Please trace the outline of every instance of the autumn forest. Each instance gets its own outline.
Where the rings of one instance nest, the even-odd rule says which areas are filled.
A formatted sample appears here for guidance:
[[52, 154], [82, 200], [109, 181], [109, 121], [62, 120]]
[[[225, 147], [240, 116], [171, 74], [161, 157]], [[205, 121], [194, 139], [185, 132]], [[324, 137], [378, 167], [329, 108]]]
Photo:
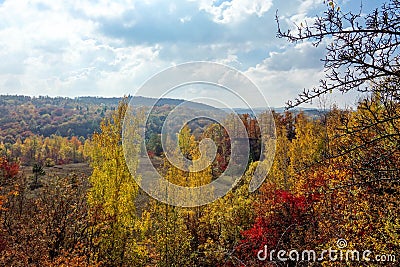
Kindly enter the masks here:
[[[323, 61], [327, 76], [318, 87], [300, 92], [298, 98], [289, 100], [284, 111], [271, 109], [276, 133], [272, 136], [264, 136], [258, 123], [268, 116], [264, 111], [257, 115], [244, 113], [237, 114], [245, 127], [250, 148], [247, 165], [239, 182], [224, 196], [206, 205], [194, 207], [182, 207], [166, 204], [155, 199], [142, 190], [132, 169], [128, 168], [122, 144], [124, 119], [129, 110], [132, 97], [110, 98], [83, 97], [71, 98], [33, 97], [14, 95], [0, 95], [0, 266], [222, 266], [233, 266], [398, 266], [400, 246], [400, 111], [399, 39], [400, 1], [392, 0], [367, 15], [342, 11], [329, 1], [326, 12], [312, 24], [298, 26], [298, 31], [284, 31], [278, 21], [278, 37], [294, 43], [311, 40], [317, 46], [327, 39], [326, 57]], [[177, 149], [188, 159], [201, 165], [199, 143], [205, 137], [216, 143], [216, 155], [211, 164], [197, 172], [183, 171], [169, 162], [162, 148], [162, 126], [169, 112], [181, 102], [169, 99], [157, 105], [146, 123], [147, 131], [141, 145], [134, 146], [134, 167], [145, 157], [149, 157], [153, 165], [169, 182], [182, 186], [193, 187], [211, 183], [223, 173], [231, 160], [231, 139], [223, 125], [204, 119], [198, 119], [184, 126], [177, 137]], [[335, 104], [310, 111], [299, 108], [304, 104], [329, 96], [334, 91], [344, 93], [357, 91], [363, 94], [353, 107], [345, 108]], [[262, 154], [269, 149], [263, 139], [274, 138], [275, 157], [262, 185], [254, 192], [249, 192], [249, 184], [257, 167], [265, 164]], [[139, 108], [146, 105], [146, 98], [140, 98], [131, 126], [138, 128], [144, 123]], [[208, 106], [195, 103], [186, 107], [189, 111]]]

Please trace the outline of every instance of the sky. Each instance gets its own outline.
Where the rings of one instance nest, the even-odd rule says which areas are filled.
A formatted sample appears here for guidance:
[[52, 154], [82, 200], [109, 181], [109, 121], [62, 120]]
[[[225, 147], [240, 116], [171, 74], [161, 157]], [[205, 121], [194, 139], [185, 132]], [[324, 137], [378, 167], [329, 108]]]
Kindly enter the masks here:
[[[169, 67], [192, 61], [209, 61], [224, 64], [238, 70], [251, 79], [264, 95], [270, 106], [281, 107], [305, 88], [317, 86], [320, 79], [324, 77], [323, 65], [320, 59], [324, 57], [324, 44], [316, 48], [309, 42], [291, 44], [283, 39], [276, 38], [277, 26], [275, 20], [276, 11], [284, 28], [292, 28], [294, 24], [306, 20], [311, 20], [327, 8], [322, 0], [188, 0], [174, 1], [152, 0], [103, 0], [93, 1], [71, 0], [67, 1], [45, 0], [0, 0], [0, 94], [20, 94], [34, 96], [93, 96], [118, 97], [135, 94], [144, 82], [157, 73]], [[343, 106], [354, 104], [358, 96], [333, 94], [326, 101]], [[208, 91], [199, 86], [174, 97], [189, 99], [208, 95]], [[359, 10], [360, 0], [338, 0], [342, 10]], [[367, 10], [381, 1], [365, 1], [364, 6]], [[154, 92], [148, 92], [147, 96], [154, 96]], [[313, 106], [321, 105], [316, 101]], [[250, 100], [252, 95], [246, 95]]]

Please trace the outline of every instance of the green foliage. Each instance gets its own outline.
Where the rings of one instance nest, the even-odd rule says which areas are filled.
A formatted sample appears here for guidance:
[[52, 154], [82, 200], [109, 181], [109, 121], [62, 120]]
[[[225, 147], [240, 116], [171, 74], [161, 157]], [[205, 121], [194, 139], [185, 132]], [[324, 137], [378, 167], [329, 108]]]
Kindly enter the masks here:
[[160, 156], [163, 151], [161, 140], [161, 136], [158, 134], [154, 133], [152, 134], [151, 134], [146, 146], [148, 151], [155, 153], [155, 155]]

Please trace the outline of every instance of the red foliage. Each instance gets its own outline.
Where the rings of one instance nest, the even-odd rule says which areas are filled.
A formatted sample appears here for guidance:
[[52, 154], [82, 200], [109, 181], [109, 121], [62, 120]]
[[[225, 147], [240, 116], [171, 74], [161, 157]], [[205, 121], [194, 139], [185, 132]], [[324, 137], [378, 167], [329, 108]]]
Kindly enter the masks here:
[[219, 168], [222, 172], [225, 171], [228, 165], [228, 161], [227, 163], [226, 160], [224, 156], [220, 154], [218, 154], [217, 153], [216, 158]]
[[262, 207], [257, 207], [260, 211], [252, 228], [242, 232], [243, 238], [236, 250], [236, 254], [243, 262], [252, 266], [265, 266], [265, 262], [258, 260], [257, 253], [261, 250], [263, 250], [265, 245], [267, 246], [269, 251], [274, 249], [278, 250], [282, 248], [283, 244], [287, 243], [287, 238], [289, 238], [291, 232], [296, 229], [296, 227], [303, 224], [307, 219], [307, 210], [310, 206], [305, 196], [296, 196], [288, 191], [269, 188], [263, 198], [270, 198], [266, 201], [261, 201], [265, 206], [264, 212], [262, 212]]
[[18, 174], [20, 166], [17, 162], [9, 162], [5, 157], [1, 157], [3, 158], [0, 158], [0, 170], [3, 178], [4, 177], [6, 179], [11, 179], [15, 177]]
[[62, 159], [58, 159], [56, 163], [58, 165], [62, 165], [67, 164], [67, 161]]
[[149, 150], [150, 151], [147, 151], [148, 156], [151, 160], [152, 159], [155, 157], [155, 153], [154, 152]]

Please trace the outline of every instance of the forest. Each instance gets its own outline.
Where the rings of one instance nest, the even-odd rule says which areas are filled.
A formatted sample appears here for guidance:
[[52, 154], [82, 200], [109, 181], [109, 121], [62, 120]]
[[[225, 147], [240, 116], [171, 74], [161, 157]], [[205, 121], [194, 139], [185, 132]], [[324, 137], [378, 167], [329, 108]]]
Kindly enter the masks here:
[[[241, 180], [224, 196], [206, 205], [195, 207], [177, 207], [160, 202], [145, 193], [135, 179], [137, 174], [128, 168], [122, 145], [123, 126], [131, 98], [86, 100], [44, 97], [0, 96], [0, 241], [0, 266], [229, 266], [251, 267], [266, 266], [398, 266], [400, 246], [400, 138], [399, 41], [400, 1], [392, 0], [366, 15], [343, 11], [329, 0], [327, 11], [312, 24], [299, 25], [298, 31], [282, 30], [277, 16], [278, 36], [292, 42], [312, 41], [317, 45], [329, 37], [324, 64], [327, 76], [318, 87], [301, 92], [296, 100], [288, 100], [286, 112], [272, 112], [276, 131], [273, 137], [276, 144], [274, 161], [260, 188], [254, 193], [248, 192], [249, 184], [257, 167], [262, 164], [263, 133], [258, 125], [267, 113], [258, 114], [259, 122], [250, 114], [240, 114], [250, 146], [249, 160]], [[231, 138], [222, 125], [211, 121], [198, 120], [184, 126], [179, 133], [177, 149], [195, 164], [205, 164], [194, 160], [200, 159], [199, 142], [207, 137], [215, 141], [217, 153], [212, 163], [200, 171], [182, 171], [168, 161], [161, 145], [163, 120], [177, 102], [161, 103], [147, 122], [144, 146], [136, 145], [133, 149], [136, 156], [131, 159], [136, 167], [142, 157], [149, 156], [157, 169], [169, 181], [177, 185], [192, 187], [208, 184], [222, 174], [231, 160]], [[364, 93], [353, 108], [342, 108], [335, 105], [312, 115], [292, 109], [298, 106], [328, 95], [333, 91], [343, 92], [356, 91]], [[131, 123], [136, 130], [144, 123], [142, 116], [135, 116]], [[189, 109], [200, 108], [194, 104]]]
[[[74, 97], [76, 98], [58, 97], [52, 98], [48, 96], [33, 97], [18, 95], [0, 95], [0, 111], [2, 115], [0, 119], [0, 142], [7, 144], [7, 143], [14, 144], [19, 138], [21, 142], [26, 138], [34, 135], [39, 136], [48, 137], [55, 135], [65, 137], [71, 137], [75, 136], [80, 139], [88, 137], [98, 130], [102, 119], [115, 109], [123, 98], [85, 97]], [[163, 98], [156, 102], [156, 108], [163, 106], [168, 109], [168, 106], [175, 106], [181, 104], [183, 100]], [[145, 97], [135, 97], [133, 100], [136, 106], [147, 106], [153, 103], [154, 99]], [[188, 107], [195, 108], [211, 108], [205, 105], [188, 101], [185, 103]], [[132, 96], [127, 96], [127, 100], [132, 100]]]

